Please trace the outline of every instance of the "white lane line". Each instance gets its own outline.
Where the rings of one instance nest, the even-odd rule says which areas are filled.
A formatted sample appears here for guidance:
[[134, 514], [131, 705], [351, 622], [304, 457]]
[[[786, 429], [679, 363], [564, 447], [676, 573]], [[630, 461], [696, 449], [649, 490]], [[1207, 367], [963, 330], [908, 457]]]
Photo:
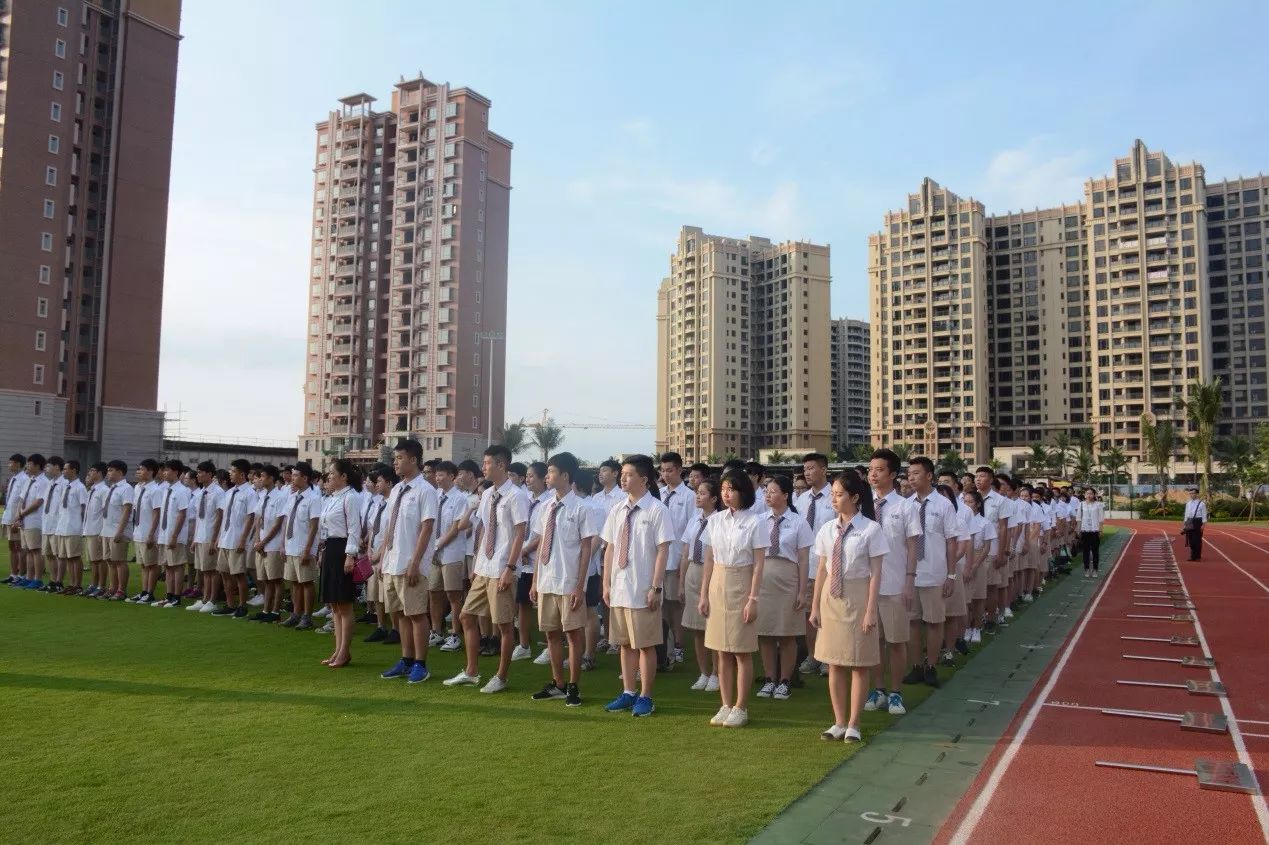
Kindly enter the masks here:
[[[1233, 712], [1231, 704], [1226, 696], [1219, 696], [1219, 703], [1228, 723], [1229, 734], [1240, 762], [1245, 765], [1252, 774], [1252, 779], [1256, 780], [1254, 763], [1247, 751], [1243, 736]], [[1257, 783], [1257, 790], [1251, 796], [1254, 811], [1261, 828], [1265, 841], [1269, 842], [1269, 807]], [[1204, 654], [1212, 654], [1196, 610], [1193, 614], [1193, 625]], [[1218, 670], [1212, 666], [1209, 670], [1212, 682], [1221, 682]], [[1183, 574], [1177, 573], [1188, 593]]]
[[[1251, 580], [1267, 593], [1269, 593], [1269, 586], [1236, 563], [1218, 547], [1213, 543], [1211, 543], [1212, 548], [1232, 566]], [[1243, 540], [1231, 534], [1220, 534], [1216, 532], [1211, 532], [1217, 536], [1232, 539], [1263, 552], [1266, 550], [1256, 545]]]
[[1118, 557], [1109, 578], [1102, 582], [1091, 603], [1084, 612], [1074, 635], [1061, 655], [1044, 688], [1040, 691], [1012, 740], [997, 762], [983, 788], [961, 821], [950, 842], [954, 845], [966, 845], [994, 797], [1007, 770], [1016, 757], [1074, 651], [1078, 645], [1102, 598], [1107, 594], [1110, 584], [1121, 571], [1121, 565], [1136, 535], [1136, 530], [1130, 528], [1128, 539]]

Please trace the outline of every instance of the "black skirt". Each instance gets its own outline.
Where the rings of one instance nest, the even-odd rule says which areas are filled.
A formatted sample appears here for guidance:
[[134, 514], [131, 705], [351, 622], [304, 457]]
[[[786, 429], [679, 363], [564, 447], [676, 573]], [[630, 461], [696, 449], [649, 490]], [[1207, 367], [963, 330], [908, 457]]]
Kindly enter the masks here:
[[320, 601], [324, 603], [353, 603], [356, 598], [356, 587], [353, 580], [353, 574], [344, 572], [347, 539], [342, 537], [330, 537], [325, 542], [321, 566]]

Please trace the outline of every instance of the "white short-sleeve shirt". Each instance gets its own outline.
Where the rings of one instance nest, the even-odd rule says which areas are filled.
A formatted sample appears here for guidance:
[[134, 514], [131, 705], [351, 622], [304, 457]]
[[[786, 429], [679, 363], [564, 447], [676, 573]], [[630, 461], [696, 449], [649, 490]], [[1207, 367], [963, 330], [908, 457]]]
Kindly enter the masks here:
[[123, 526], [122, 539], [131, 539], [133, 523], [131, 518], [124, 520], [123, 515], [125, 507], [135, 504], [135, 489], [125, 481], [120, 481], [113, 484], [106, 483], [107, 489], [102, 507], [104, 515], [101, 530], [99, 536], [113, 539], [118, 531], [122, 521]]
[[266, 543], [264, 551], [268, 553], [284, 552], [285, 540], [284, 536], [286, 508], [289, 498], [285, 489], [269, 489], [260, 491], [262, 495], [262, 501], [259, 510], [259, 519], [255, 531], [259, 540], [264, 540], [275, 524], [281, 518], [283, 523], [275, 535]]
[[[508, 478], [500, 487], [487, 489], [482, 495], [479, 510], [480, 519], [483, 528], [479, 546], [476, 550], [475, 573], [488, 578], [498, 579], [510, 562], [511, 544], [516, 526], [528, 524], [529, 495]], [[492, 554], [488, 553], [491, 535], [493, 544]], [[495, 495], [497, 496], [496, 517], [493, 511]], [[528, 532], [526, 527], [524, 538], [527, 543]]]
[[[608, 512], [601, 537], [612, 549], [611, 580], [609, 586], [610, 606], [638, 609], [647, 608], [647, 592], [651, 588], [659, 546], [672, 542], [672, 527], [667, 508], [648, 492], [635, 504], [628, 499]], [[631, 521], [627, 566], [621, 568], [617, 563], [618, 550], [614, 547], [622, 533], [628, 512], [632, 507], [638, 507]]]
[[[709, 545], [708, 528], [709, 521], [715, 514], [706, 517], [701, 510], [697, 509], [680, 537], [680, 544], [686, 550], [689, 563], [704, 564], [704, 548]], [[698, 541], [700, 545], [699, 554], [697, 550]]]
[[162, 495], [166, 487], [162, 482], [152, 481], [148, 482], [139, 482], [134, 486], [135, 498], [135, 505], [133, 513], [134, 537], [137, 542], [149, 542], [151, 529], [155, 527], [155, 542], [158, 541], [157, 523], [158, 511], [162, 504]]
[[305, 543], [308, 537], [312, 520], [320, 518], [320, 497], [311, 496], [308, 490], [297, 492], [291, 491], [284, 503], [284, 522], [282, 532], [285, 555], [292, 557], [316, 554], [320, 532], [314, 532], [314, 538], [311, 547], [305, 550]]
[[0, 516], [0, 525], [11, 525], [15, 520], [20, 507], [24, 507], [23, 500], [24, 494], [31, 479], [24, 472], [20, 470], [9, 478], [6, 484], [5, 507], [3, 512]]
[[[596, 532], [593, 510], [586, 502], [571, 491], [561, 498], [551, 491], [552, 499], [536, 509], [533, 533], [539, 537], [539, 545], [533, 556], [536, 567], [535, 584], [538, 593], [568, 595], [578, 587], [578, 572], [582, 541], [595, 536]], [[545, 542], [548, 520], [554, 520], [554, 528], [548, 557]]]
[[754, 563], [753, 550], [766, 548], [768, 538], [763, 536], [764, 522], [762, 517], [747, 509], [743, 511], [733, 511], [729, 509], [721, 512], [716, 519], [711, 519], [708, 526], [709, 544], [713, 553], [713, 561], [716, 566], [733, 567], [749, 566]]
[[209, 543], [214, 540], [213, 531], [216, 521], [216, 514], [220, 507], [225, 491], [214, 481], [207, 486], [199, 489], [192, 494], [191, 511], [195, 519], [195, 532], [194, 539], [195, 543]]
[[[405, 575], [416, 550], [420, 527], [424, 522], [432, 521], [433, 529], [420, 561], [420, 573], [429, 576], [435, 551], [437, 508], [436, 488], [420, 474], [407, 481], [400, 481], [394, 487], [385, 505], [385, 531], [391, 529], [393, 534], [391, 546], [383, 557], [382, 568], [385, 573], [392, 575]], [[397, 515], [395, 525], [391, 522], [394, 511]]]
[[64, 482], [60, 496], [58, 522], [54, 535], [64, 537], [81, 536], [88, 496], [86, 488], [78, 478], [73, 481]]
[[817, 490], [809, 489], [796, 496], [794, 502], [798, 512], [809, 524], [813, 532], [817, 532], [821, 526], [835, 517], [832, 505], [831, 492], [831, 484], [826, 484]]
[[[918, 557], [916, 569], [915, 587], [941, 586], [947, 578], [948, 566], [946, 540], [957, 536], [956, 514], [950, 501], [936, 490], [932, 490], [926, 499], [924, 526], [924, 557]], [[921, 534], [921, 500], [915, 492], [909, 499], [908, 517], [910, 524], [909, 530], [915, 530], [918, 538]]]
[[674, 488], [664, 487], [660, 488], [660, 499], [670, 513], [675, 540], [672, 542], [667, 561], [667, 571], [678, 570], [682, 552], [679, 540], [696, 509], [693, 491], [682, 481]]
[[[843, 578], [847, 580], [869, 578], [871, 574], [871, 558], [877, 556], [884, 557], [889, 551], [889, 544], [885, 534], [877, 523], [868, 519], [861, 513], [857, 513], [847, 524], [840, 516], [822, 526], [816, 535], [815, 552], [817, 559], [823, 559], [827, 581], [821, 588], [821, 595], [827, 595], [832, 581], [833, 550], [839, 536], [849, 523], [850, 529], [843, 546]], [[951, 508], [950, 503], [940, 495], [932, 494], [931, 498], [936, 496]]]
[[[28, 481], [23, 500], [23, 509], [47, 498], [50, 486], [49, 478], [41, 472]], [[21, 526], [23, 530], [43, 530], [43, 504], [42, 504], [24, 518]]]
[[[528, 499], [528, 515], [525, 541], [524, 545], [527, 546], [530, 539], [537, 534], [535, 527], [538, 522], [538, 517], [547, 502], [555, 497], [554, 491], [548, 489], [539, 494], [535, 494], [526, 487], [524, 491]], [[533, 574], [537, 558], [536, 552], [530, 554], [524, 552], [517, 566], [517, 574]]]
[[174, 536], [181, 513], [187, 510], [189, 503], [189, 491], [182, 483], [168, 484], [165, 489], [156, 497], [161, 511], [158, 516], [159, 526], [156, 536], [156, 543], [163, 545], [179, 542], [182, 537]]
[[220, 503], [223, 514], [218, 547], [230, 550], [243, 550], [241, 539], [254, 505], [253, 493], [249, 483], [245, 482], [224, 492]]
[[[799, 551], [813, 547], [814, 541], [814, 533], [809, 525], [801, 515], [787, 509], [779, 516], [769, 509], [759, 520], [759, 534], [766, 550], [766, 559], [777, 558], [797, 562]], [[770, 543], [774, 524], [778, 519], [779, 523], [776, 545]]]
[[[920, 533], [919, 526], [914, 526], [908, 518], [909, 501], [892, 489], [886, 496], [874, 500], [874, 512], [880, 516], [877, 522], [886, 538], [888, 547], [883, 563], [879, 594], [893, 596], [902, 594], [905, 586], [908, 562], [906, 540]], [[882, 503], [878, 508], [877, 501]]]
[[96, 537], [100, 535], [104, 517], [103, 509], [108, 488], [107, 484], [103, 481], [94, 485], [89, 492], [85, 508], [84, 517], [81, 533], [86, 537]]
[[[448, 491], [438, 490], [437, 517], [434, 534], [437, 541], [444, 537], [456, 523], [461, 521], [467, 510], [467, 495], [456, 487], [451, 487]], [[466, 538], [460, 533], [446, 547], [437, 549], [436, 556], [441, 565], [458, 564], [464, 562]]]

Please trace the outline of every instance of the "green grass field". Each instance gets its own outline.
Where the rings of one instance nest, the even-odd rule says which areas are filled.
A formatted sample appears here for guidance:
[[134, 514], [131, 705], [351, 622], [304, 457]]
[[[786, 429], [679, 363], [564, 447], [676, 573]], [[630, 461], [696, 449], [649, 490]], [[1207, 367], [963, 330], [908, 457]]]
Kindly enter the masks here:
[[[707, 727], [719, 704], [717, 695], [691, 692], [696, 670], [685, 667], [657, 678], [655, 716], [641, 720], [602, 711], [619, 688], [615, 656], [582, 677], [583, 708], [529, 701], [549, 672], [528, 662], [513, 663], [508, 692], [487, 697], [470, 688], [446, 689], [439, 681], [458, 670], [460, 656], [431, 651], [432, 680], [414, 687], [377, 677], [400, 656], [396, 646], [356, 644], [351, 668], [334, 672], [318, 664], [332, 649], [330, 636], [187, 612], [55, 596], [0, 587], [0, 703], [5, 745], [0, 771], [6, 794], [0, 840], [28, 842], [203, 841], [322, 838], [326, 840], [517, 842], [573, 841], [714, 842], [745, 840], [853, 752], [851, 746], [818, 740], [832, 718], [823, 679], [813, 678], [787, 702], [755, 699], [745, 730]], [[865, 713], [866, 737], [894, 721], [889, 715]], [[907, 700], [911, 708], [929, 694], [914, 688]], [[7, 549], [0, 549], [0, 566], [7, 575]]]

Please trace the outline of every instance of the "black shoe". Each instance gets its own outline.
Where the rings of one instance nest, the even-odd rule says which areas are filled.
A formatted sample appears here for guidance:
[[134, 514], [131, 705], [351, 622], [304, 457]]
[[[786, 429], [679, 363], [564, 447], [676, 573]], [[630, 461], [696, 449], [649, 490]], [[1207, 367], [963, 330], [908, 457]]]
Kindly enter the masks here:
[[249, 617], [249, 621], [258, 622], [265, 621], [268, 615], [266, 612], [261, 611], [254, 614]]
[[1033, 599], [1038, 599], [1040, 596], [1040, 592], [1038, 589], [1034, 589], [1031, 594]]
[[291, 628], [297, 626], [300, 621], [300, 615], [292, 613], [282, 624], [283, 627]]
[[480, 639], [479, 656], [492, 656], [496, 653], [491, 638], [483, 637]]
[[398, 630], [394, 629], [387, 632], [387, 637], [383, 640], [383, 644], [387, 645], [398, 644], [400, 643], [400, 635]]
[[955, 642], [955, 649], [963, 655], [968, 655], [970, 650], [969, 646], [963, 638], [957, 638]]
[[565, 690], [560, 689], [553, 681], [545, 684], [539, 692], [532, 694], [531, 699], [535, 701], [542, 701], [554, 699], [565, 698], [566, 694]]
[[268, 612], [260, 621], [265, 624], [274, 624], [280, 621], [281, 618], [279, 613]]
[[918, 665], [914, 665], [910, 671], [903, 677], [903, 683], [908, 684], [914, 684], [921, 683], [925, 678], [926, 674], [924, 669]]
[[377, 624], [377, 616], [372, 612], [368, 611], [355, 619], [356, 624]]
[[381, 627], [377, 627], [374, 631], [363, 640], [363, 642], [370, 643], [383, 641], [387, 636], [387, 630]]
[[311, 630], [315, 627], [310, 616], [303, 616], [293, 630]]
[[997, 630], [997, 623], [993, 620], [989, 620], [985, 622], [983, 628], [984, 632], [990, 634], [994, 634]]
[[217, 610], [212, 611], [210, 615], [215, 616], [232, 616], [236, 611], [236, 609], [226, 605], [215, 609]]
[[577, 684], [570, 683], [566, 685], [565, 705], [569, 707], [576, 707], [582, 705], [582, 701]]
[[923, 677], [922, 679], [924, 683], [936, 689], [940, 687], [940, 683], [935, 668], [927, 665], [923, 670]]
[[234, 619], [239, 619], [246, 618], [248, 615], [247, 607], [245, 605], [241, 605], [235, 609], [232, 615]]

